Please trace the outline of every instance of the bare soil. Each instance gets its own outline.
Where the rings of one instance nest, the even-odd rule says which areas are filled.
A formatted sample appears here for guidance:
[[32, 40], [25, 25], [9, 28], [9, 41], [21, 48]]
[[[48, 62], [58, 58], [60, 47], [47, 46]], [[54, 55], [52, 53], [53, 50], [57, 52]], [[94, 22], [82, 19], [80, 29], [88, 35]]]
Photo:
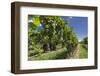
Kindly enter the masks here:
[[76, 48], [74, 48], [72, 52], [69, 54], [67, 58], [70, 59], [79, 59], [79, 53], [80, 55], [79, 47], [79, 43]]

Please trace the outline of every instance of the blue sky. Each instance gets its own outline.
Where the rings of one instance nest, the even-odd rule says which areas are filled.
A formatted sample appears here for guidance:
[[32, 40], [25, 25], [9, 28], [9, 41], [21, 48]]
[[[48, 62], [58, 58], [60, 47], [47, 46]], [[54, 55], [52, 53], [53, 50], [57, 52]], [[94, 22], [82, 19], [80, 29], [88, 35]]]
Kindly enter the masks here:
[[82, 17], [68, 16], [62, 16], [62, 18], [66, 21], [68, 21], [68, 26], [73, 28], [73, 32], [75, 33], [78, 38], [79, 42], [80, 41], [85, 37], [88, 35], [88, 17]]
[[[75, 33], [78, 38], [79, 41], [84, 40], [82, 39], [88, 35], [88, 17], [84, 17], [70, 16], [61, 16], [64, 20], [65, 21], [69, 21], [67, 22], [68, 24], [67, 25], [72, 28], [73, 28], [73, 32]], [[32, 18], [34, 17], [34, 15], [32, 16], [33, 15], [30, 16], [29, 14], [29, 21], [33, 19]], [[41, 27], [42, 30], [41, 25], [40, 28], [38, 28], [39, 31]]]

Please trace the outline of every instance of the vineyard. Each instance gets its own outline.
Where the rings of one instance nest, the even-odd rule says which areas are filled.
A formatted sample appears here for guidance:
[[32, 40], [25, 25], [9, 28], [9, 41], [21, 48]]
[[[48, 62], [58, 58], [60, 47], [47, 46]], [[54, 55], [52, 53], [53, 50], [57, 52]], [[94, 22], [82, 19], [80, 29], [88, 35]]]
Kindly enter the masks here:
[[[34, 16], [30, 22], [28, 24], [28, 60], [49, 60], [60, 59], [64, 59], [68, 58], [69, 54], [74, 51], [72, 50], [75, 49], [78, 45], [79, 44], [78, 39], [76, 35], [73, 31], [73, 29], [68, 26], [68, 22], [67, 20], [65, 21], [62, 17], [58, 16], [44, 16], [40, 15], [42, 16]], [[81, 42], [82, 47], [83, 45], [86, 40], [85, 38], [85, 41]], [[86, 42], [85, 44], [87, 44]]]

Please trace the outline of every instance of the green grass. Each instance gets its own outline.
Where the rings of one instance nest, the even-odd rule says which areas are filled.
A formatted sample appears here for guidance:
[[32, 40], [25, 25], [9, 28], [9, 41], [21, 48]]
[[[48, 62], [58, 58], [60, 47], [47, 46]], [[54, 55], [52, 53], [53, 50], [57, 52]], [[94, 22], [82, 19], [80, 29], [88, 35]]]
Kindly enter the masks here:
[[80, 56], [80, 58], [88, 58], [88, 49], [84, 48], [82, 44], [79, 44]]
[[61, 59], [65, 59], [67, 55], [67, 49], [65, 48], [60, 49], [55, 51], [51, 51], [46, 53], [39, 54], [35, 56], [32, 56], [27, 59], [32, 60], [48, 60]]

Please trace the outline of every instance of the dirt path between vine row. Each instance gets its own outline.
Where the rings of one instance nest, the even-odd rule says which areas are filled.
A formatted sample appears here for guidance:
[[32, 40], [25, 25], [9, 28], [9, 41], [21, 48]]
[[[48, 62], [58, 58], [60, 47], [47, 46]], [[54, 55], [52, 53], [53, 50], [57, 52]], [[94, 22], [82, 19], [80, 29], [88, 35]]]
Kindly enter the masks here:
[[71, 52], [67, 58], [70, 59], [79, 59], [79, 52], [80, 54], [79, 47], [79, 43], [77, 46], [73, 51], [74, 52]]

